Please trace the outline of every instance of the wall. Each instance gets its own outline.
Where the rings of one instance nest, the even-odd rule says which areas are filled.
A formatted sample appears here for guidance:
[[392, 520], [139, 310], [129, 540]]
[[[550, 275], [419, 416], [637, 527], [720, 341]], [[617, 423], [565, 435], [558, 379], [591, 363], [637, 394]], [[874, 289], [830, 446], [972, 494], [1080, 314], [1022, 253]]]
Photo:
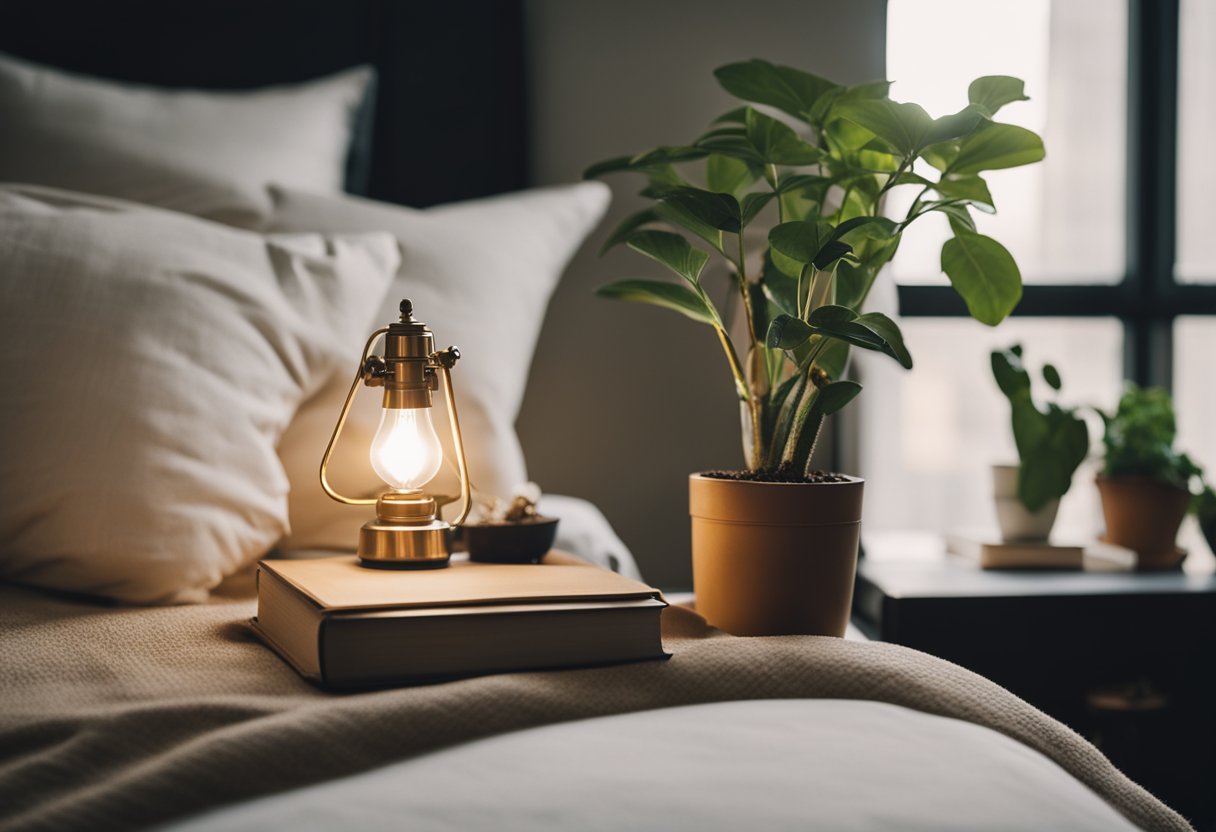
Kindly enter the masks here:
[[[619, 174], [609, 179], [615, 196], [607, 219], [573, 262], [549, 309], [518, 428], [528, 457], [531, 476], [547, 491], [583, 496], [599, 504], [636, 556], [647, 579], [663, 587], [690, 586], [686, 475], [702, 469], [742, 467], [738, 414], [729, 374], [711, 329], [664, 310], [597, 299], [593, 288], [616, 277], [663, 276], [662, 268], [625, 249], [597, 258], [594, 254], [618, 220], [645, 204], [637, 195], [639, 178]], [[533, 180], [542, 185], [576, 180], [587, 165], [601, 159], [694, 139], [709, 120], [737, 103], [718, 88], [711, 73], [720, 64], [756, 57], [803, 68], [848, 84], [883, 77], [886, 0], [757, 0], [730, 4], [709, 0], [620, 0], [598, 3], [567, 0], [530, 0], [528, 6]], [[725, 275], [720, 269], [712, 278], [725, 296]]]

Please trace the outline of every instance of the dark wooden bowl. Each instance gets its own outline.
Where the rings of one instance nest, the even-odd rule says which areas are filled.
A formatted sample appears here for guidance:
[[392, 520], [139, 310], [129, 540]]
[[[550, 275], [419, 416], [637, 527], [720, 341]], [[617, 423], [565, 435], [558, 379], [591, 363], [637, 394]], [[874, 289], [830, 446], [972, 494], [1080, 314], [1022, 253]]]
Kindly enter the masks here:
[[552, 548], [556, 535], [558, 518], [539, 517], [516, 523], [489, 523], [464, 526], [463, 533], [470, 559], [474, 561], [497, 563], [537, 563]]

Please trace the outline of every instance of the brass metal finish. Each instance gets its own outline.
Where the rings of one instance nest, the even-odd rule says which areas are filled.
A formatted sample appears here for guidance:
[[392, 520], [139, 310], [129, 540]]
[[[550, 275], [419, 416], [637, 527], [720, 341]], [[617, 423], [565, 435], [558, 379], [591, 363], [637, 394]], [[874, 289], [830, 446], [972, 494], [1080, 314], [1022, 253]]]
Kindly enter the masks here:
[[387, 327], [376, 330], [366, 342], [355, 378], [344, 402], [341, 412], [323, 456], [320, 468], [320, 481], [323, 489], [328, 496], [340, 503], [357, 506], [377, 504], [376, 498], [353, 498], [344, 496], [331, 487], [328, 481], [328, 466], [339, 437], [345, 425], [355, 398], [361, 383], [368, 379], [367, 370], [370, 352], [376, 341], [388, 331]]
[[[433, 335], [424, 323], [414, 320], [409, 300], [401, 301], [401, 320], [374, 332], [365, 345], [356, 374], [319, 467], [321, 484], [328, 497], [348, 505], [377, 506], [377, 519], [361, 527], [357, 552], [364, 565], [386, 568], [429, 568], [448, 564], [452, 526], [463, 524], [471, 508], [471, 490], [450, 371], [461, 355], [456, 346], [435, 352]], [[448, 413], [460, 482], [460, 495], [433, 497], [423, 493], [388, 491], [375, 498], [352, 498], [338, 492], [328, 483], [328, 466], [360, 386], [384, 387], [383, 406], [389, 409], [416, 409], [432, 406], [432, 392], [438, 390], [441, 382], [448, 405]], [[458, 500], [462, 504], [453, 525], [438, 518], [438, 508]], [[384, 335], [385, 356], [372, 355], [372, 347]]]
[[381, 495], [377, 503], [377, 513], [379, 520], [383, 523], [425, 524], [431, 522], [435, 519], [437, 508], [435, 499], [423, 493], [387, 492]]
[[380, 567], [408, 569], [413, 568], [429, 568], [445, 565], [449, 560], [451, 527], [440, 519], [420, 525], [404, 525], [375, 522], [369, 522], [362, 527], [359, 534], [358, 555], [362, 564]]

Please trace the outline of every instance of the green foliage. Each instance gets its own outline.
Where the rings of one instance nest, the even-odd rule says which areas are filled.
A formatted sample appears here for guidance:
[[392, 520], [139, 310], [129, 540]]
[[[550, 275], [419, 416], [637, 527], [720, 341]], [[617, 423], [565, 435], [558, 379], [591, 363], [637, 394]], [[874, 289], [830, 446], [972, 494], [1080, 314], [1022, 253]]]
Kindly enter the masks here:
[[[726, 357], [745, 412], [745, 451], [750, 469], [787, 463], [806, 468], [824, 418], [849, 403], [862, 388], [842, 379], [851, 347], [880, 352], [910, 369], [913, 362], [896, 322], [883, 315], [860, 311], [883, 266], [896, 254], [903, 232], [922, 215], [946, 214], [954, 234], [942, 249], [942, 269], [976, 320], [995, 326], [1009, 314], [1021, 298], [1021, 275], [1011, 255], [997, 241], [976, 232], [971, 209], [995, 213], [994, 199], [981, 172], [1029, 164], [1043, 158], [1043, 143], [1033, 132], [992, 120], [1000, 108], [1025, 98], [1022, 81], [1004, 76], [981, 77], [970, 84], [967, 103], [957, 112], [935, 119], [917, 104], [891, 101], [887, 80], [847, 86], [792, 68], [754, 59], [717, 68], [716, 80], [742, 104], [721, 115], [694, 141], [610, 159], [587, 168], [586, 178], [627, 171], [644, 177], [643, 193], [654, 205], [625, 219], [607, 240], [604, 250], [623, 244], [667, 267], [680, 282], [625, 280], [600, 288], [600, 295], [666, 307], [713, 328]], [[712, 254], [725, 259], [737, 287], [747, 328], [747, 345], [736, 348], [721, 315], [700, 284]], [[897, 186], [919, 189], [905, 217], [883, 217], [884, 196]], [[749, 275], [745, 241], [766, 240], [762, 270]], [[763, 224], [764, 234], [747, 231], [753, 224]]]
[[[1063, 496], [1070, 488], [1073, 475], [1088, 453], [1089, 443], [1088, 431], [1085, 421], [1077, 415], [1077, 409], [1063, 408], [1052, 402], [1043, 411], [1034, 403], [1031, 391], [1031, 378], [1023, 363], [1021, 345], [1015, 345], [1007, 349], [991, 351], [991, 364], [994, 377], [1000, 389], [1010, 402], [1013, 432], [1020, 459], [1017, 491], [1020, 502], [1031, 512], [1036, 511], [1052, 500]], [[1061, 381], [1058, 371], [1050, 363], [1043, 368], [1044, 379], [1053, 390], [1060, 390]]]
[[1193, 477], [1201, 475], [1201, 469], [1184, 454], [1173, 448], [1176, 432], [1174, 409], [1169, 393], [1161, 388], [1141, 388], [1128, 383], [1115, 411], [1109, 414], [1102, 413], [1105, 429], [1103, 441], [1105, 451], [1104, 472], [1107, 476], [1139, 476], [1153, 479], [1182, 488], [1188, 488]]

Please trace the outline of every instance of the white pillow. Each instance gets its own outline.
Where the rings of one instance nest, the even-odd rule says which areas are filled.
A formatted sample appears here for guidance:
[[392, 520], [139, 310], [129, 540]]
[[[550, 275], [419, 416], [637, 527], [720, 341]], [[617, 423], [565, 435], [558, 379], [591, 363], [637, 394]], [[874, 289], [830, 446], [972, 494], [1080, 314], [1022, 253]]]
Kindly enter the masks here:
[[340, 193], [355, 114], [373, 72], [365, 66], [305, 84], [236, 92], [210, 92], [144, 87], [78, 76], [0, 55], [0, 181], [24, 182], [98, 194], [154, 205], [245, 227], [258, 227], [272, 207], [265, 186], [272, 181], [320, 192]]
[[143, 604], [200, 601], [224, 577], [267, 551], [287, 529], [287, 480], [275, 446], [300, 402], [349, 360], [349, 343], [365, 331], [398, 266], [398, 248], [389, 234], [326, 239], [316, 235], [265, 237], [165, 211], [35, 188], [1, 187], [0, 197], [0, 420], [0, 578]]
[[[404, 251], [399, 275], [380, 314], [379, 327], [398, 319], [397, 307], [401, 298], [412, 299], [416, 317], [432, 326], [438, 346], [458, 345], [463, 356], [452, 373], [472, 482], [479, 491], [505, 497], [528, 479], [523, 452], [514, 428], [548, 302], [568, 261], [602, 217], [611, 194], [603, 183], [591, 182], [508, 194], [420, 211], [351, 197], [325, 197], [274, 187], [276, 207], [270, 228], [281, 231], [344, 232], [386, 230], [398, 237]], [[292, 535], [282, 545], [283, 549], [350, 548], [366, 513], [329, 501], [317, 483], [318, 463], [355, 370], [364, 339], [356, 339], [349, 346], [349, 374], [303, 407], [279, 448], [292, 485], [291, 501]], [[380, 397], [374, 389], [362, 392], [348, 425], [335, 467], [335, 483], [350, 493], [373, 494], [385, 489], [367, 462], [367, 452], [380, 418]], [[435, 421], [442, 437], [447, 435], [441, 411]]]

